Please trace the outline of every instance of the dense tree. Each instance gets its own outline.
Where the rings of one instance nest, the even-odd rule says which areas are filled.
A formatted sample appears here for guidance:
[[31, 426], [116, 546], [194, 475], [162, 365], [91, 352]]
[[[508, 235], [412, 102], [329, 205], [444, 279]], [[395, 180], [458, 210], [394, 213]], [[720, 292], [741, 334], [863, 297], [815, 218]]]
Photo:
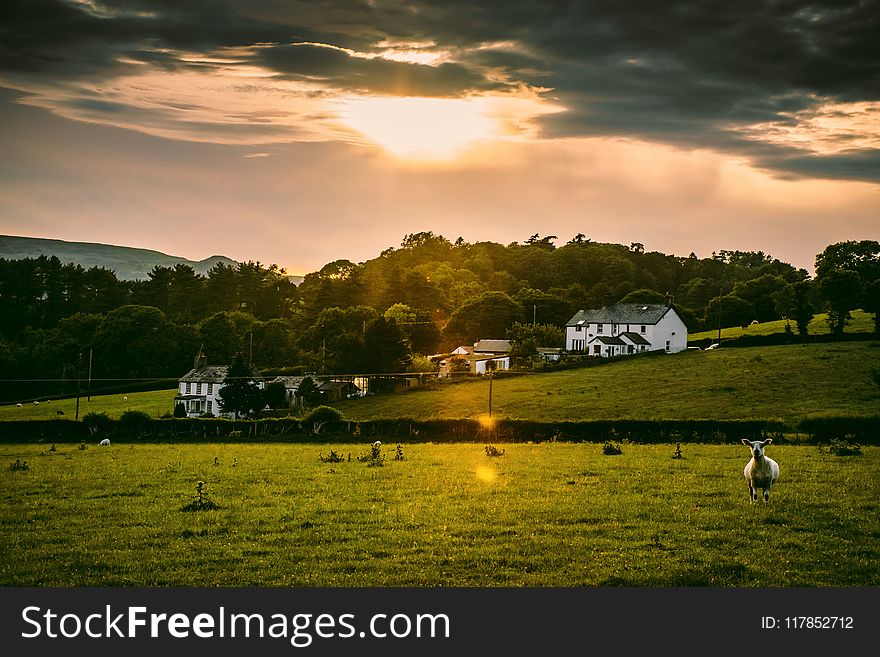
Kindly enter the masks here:
[[864, 286], [862, 305], [862, 309], [866, 312], [874, 314], [875, 332], [880, 334], [880, 279], [877, 279]]
[[254, 415], [262, 409], [264, 404], [263, 393], [255, 381], [253, 370], [247, 363], [243, 355], [239, 353], [235, 357], [228, 369], [223, 385], [218, 394], [218, 401], [221, 412], [232, 413], [237, 417], [244, 417]]
[[802, 281], [788, 284], [773, 295], [776, 309], [780, 316], [795, 320], [799, 335], [804, 338], [808, 335], [808, 327], [815, 314], [816, 307], [813, 301], [813, 284], [807, 281]]
[[755, 317], [755, 311], [752, 304], [734, 295], [727, 295], [720, 298], [716, 297], [710, 301], [705, 318], [706, 327], [714, 327], [720, 325], [720, 327], [743, 326], [749, 325]]
[[862, 282], [858, 272], [851, 270], [842, 269], [827, 272], [819, 280], [819, 287], [826, 300], [828, 309], [828, 322], [832, 332], [839, 335], [843, 333], [845, 325], [851, 320], [851, 311], [857, 307], [861, 299], [862, 289]]
[[486, 292], [465, 304], [453, 313], [445, 329], [446, 342], [471, 343], [479, 339], [500, 339], [515, 322], [521, 320], [523, 314], [522, 307], [508, 295], [498, 292]]
[[360, 371], [364, 373], [378, 373], [401, 372], [405, 370], [409, 362], [409, 353], [402, 333], [394, 320], [383, 317], [378, 317], [367, 324], [364, 332], [360, 363]]
[[833, 271], [847, 270], [856, 272], [863, 282], [871, 282], [880, 278], [880, 242], [873, 240], [839, 242], [828, 246], [816, 258], [815, 266], [817, 278], [820, 280]]

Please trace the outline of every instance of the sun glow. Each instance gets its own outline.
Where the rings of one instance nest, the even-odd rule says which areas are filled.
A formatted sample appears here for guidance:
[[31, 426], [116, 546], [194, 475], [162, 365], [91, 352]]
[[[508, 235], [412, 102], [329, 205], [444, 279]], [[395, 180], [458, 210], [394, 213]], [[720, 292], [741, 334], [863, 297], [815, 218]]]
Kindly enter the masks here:
[[408, 97], [397, 98], [377, 97], [352, 99], [345, 103], [344, 118], [350, 126], [387, 151], [403, 159], [424, 160], [439, 160], [450, 159], [477, 142], [490, 140], [501, 136], [500, 125], [491, 115], [488, 100], [484, 98], [444, 99]]

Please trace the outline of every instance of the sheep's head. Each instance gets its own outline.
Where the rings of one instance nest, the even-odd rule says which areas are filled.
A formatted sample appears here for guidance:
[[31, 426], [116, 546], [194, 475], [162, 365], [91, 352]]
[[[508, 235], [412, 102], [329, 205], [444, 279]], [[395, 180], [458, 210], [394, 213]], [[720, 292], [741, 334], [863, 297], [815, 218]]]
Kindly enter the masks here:
[[742, 439], [742, 443], [750, 448], [753, 458], [757, 460], [764, 456], [764, 447], [772, 443], [772, 439], [767, 439], [763, 441], [750, 441], [746, 439]]

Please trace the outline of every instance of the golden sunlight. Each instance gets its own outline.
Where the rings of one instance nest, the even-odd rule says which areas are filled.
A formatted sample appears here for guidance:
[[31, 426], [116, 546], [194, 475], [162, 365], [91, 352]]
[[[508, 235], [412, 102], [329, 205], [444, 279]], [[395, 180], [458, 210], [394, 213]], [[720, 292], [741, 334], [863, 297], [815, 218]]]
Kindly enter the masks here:
[[481, 465], [476, 468], [475, 474], [477, 479], [486, 483], [493, 483], [496, 479], [498, 475], [496, 470], [488, 466], [483, 466]]
[[350, 126], [387, 151], [403, 159], [420, 160], [444, 160], [452, 158], [473, 144], [501, 137], [501, 124], [490, 115], [488, 98], [443, 99], [412, 97], [373, 97], [350, 99], [344, 103], [343, 118]]

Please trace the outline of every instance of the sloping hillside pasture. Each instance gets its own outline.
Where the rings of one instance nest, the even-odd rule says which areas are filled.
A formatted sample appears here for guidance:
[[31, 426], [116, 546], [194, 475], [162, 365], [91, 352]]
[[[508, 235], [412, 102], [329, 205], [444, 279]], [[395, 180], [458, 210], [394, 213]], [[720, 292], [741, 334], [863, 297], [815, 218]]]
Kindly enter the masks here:
[[[80, 399], [79, 418], [90, 412], [106, 412], [110, 417], [118, 419], [126, 410], [142, 411], [154, 418], [173, 413], [174, 407], [174, 398], [177, 393], [177, 388], [168, 389], [144, 392], [122, 393], [107, 395], [92, 395], [90, 402], [83, 394]], [[76, 414], [76, 398], [71, 398], [51, 400], [48, 404], [45, 400], [36, 405], [24, 403], [19, 407], [13, 404], [0, 406], [0, 421], [30, 419], [42, 420], [55, 419], [61, 410], [65, 419], [74, 419]]]
[[[783, 419], [792, 424], [810, 415], [877, 415], [880, 411], [880, 391], [871, 379], [870, 370], [880, 362], [880, 341], [751, 347], [623, 359], [597, 367], [496, 379], [493, 384], [493, 416], [542, 421], [598, 419]], [[393, 418], [477, 418], [488, 412], [488, 383], [484, 378], [431, 390], [415, 390], [399, 394], [385, 394], [335, 404], [349, 420]], [[93, 397], [90, 402], [80, 399], [80, 419], [88, 412], [105, 412], [116, 419], [126, 410], [142, 410], [154, 418], [172, 413], [175, 389]], [[44, 403], [0, 406], [0, 420], [53, 419], [60, 409], [68, 419], [74, 418], [74, 398]]]
[[[784, 333], [786, 323], [790, 323], [792, 331], [797, 335], [797, 324], [793, 321], [777, 320], [740, 327], [733, 327], [723, 328], [721, 333], [722, 339], [728, 339], [740, 337], [746, 335], [767, 335], [779, 333]], [[869, 333], [874, 332], [874, 322], [873, 315], [860, 310], [851, 311], [852, 321], [845, 326], [845, 333]], [[830, 333], [830, 327], [827, 321], [827, 312], [815, 315], [808, 326], [808, 335], [825, 335]], [[719, 335], [716, 329], [694, 333], [689, 333], [688, 338], [691, 342], [709, 338], [714, 339]]]
[[[877, 415], [880, 411], [880, 390], [871, 380], [870, 369], [880, 363], [880, 342], [855, 342], [691, 351], [643, 358], [626, 358], [599, 366], [551, 373], [500, 377], [493, 382], [492, 412], [495, 417], [544, 421], [596, 419], [781, 419], [790, 425], [810, 415]], [[484, 379], [425, 390], [414, 389], [403, 394], [374, 396], [335, 404], [348, 420], [363, 420], [387, 418], [476, 418], [488, 412], [489, 383]]]
[[[749, 455], [745, 446], [685, 444], [681, 460], [672, 459], [674, 445], [623, 445], [623, 455], [604, 456], [598, 444], [543, 443], [498, 445], [504, 456], [489, 458], [481, 444], [404, 445], [404, 461], [394, 461], [394, 445], [385, 445], [386, 465], [374, 468], [356, 460], [368, 445], [149, 445], [115, 444], [110, 448], [33, 445], [0, 445], [0, 584], [10, 586], [583, 586], [877, 586], [880, 582], [880, 448], [865, 448], [862, 457], [835, 457], [808, 446], [772, 445], [767, 452], [781, 464], [782, 476], [768, 503], [750, 504], [742, 469]], [[182, 511], [195, 499], [198, 480], [219, 510]], [[353, 460], [339, 463], [320, 462], [331, 447]], [[28, 469], [11, 470], [14, 460], [27, 461]]]

